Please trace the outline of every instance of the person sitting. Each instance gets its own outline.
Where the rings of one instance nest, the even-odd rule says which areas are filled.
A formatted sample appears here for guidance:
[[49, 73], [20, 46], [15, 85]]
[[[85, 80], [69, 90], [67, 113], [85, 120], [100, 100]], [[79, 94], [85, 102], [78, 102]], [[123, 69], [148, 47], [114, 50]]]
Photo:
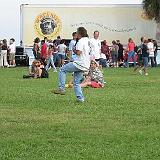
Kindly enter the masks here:
[[45, 68], [43, 63], [38, 60], [34, 60], [31, 67], [29, 69], [29, 74], [28, 75], [24, 75], [23, 78], [36, 78], [34, 79], [41, 78], [48, 78], [48, 76], [49, 78], [48, 73]]
[[102, 71], [100, 70], [96, 61], [92, 60], [91, 63], [91, 64], [88, 75], [84, 81], [80, 84], [81, 87], [85, 87], [89, 86], [93, 88], [103, 88], [104, 86], [104, 79]]

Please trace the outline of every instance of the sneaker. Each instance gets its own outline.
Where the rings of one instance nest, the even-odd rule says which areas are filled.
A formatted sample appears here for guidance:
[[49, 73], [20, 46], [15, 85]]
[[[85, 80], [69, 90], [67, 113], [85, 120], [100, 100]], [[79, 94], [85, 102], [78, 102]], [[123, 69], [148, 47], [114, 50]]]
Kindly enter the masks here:
[[142, 70], [139, 70], [140, 75], [144, 74], [142, 72]]
[[52, 71], [55, 72], [57, 72], [57, 70]]
[[65, 95], [66, 92], [60, 89], [51, 91], [52, 93], [61, 95]]
[[77, 102], [80, 103], [84, 103], [84, 99], [77, 99]]

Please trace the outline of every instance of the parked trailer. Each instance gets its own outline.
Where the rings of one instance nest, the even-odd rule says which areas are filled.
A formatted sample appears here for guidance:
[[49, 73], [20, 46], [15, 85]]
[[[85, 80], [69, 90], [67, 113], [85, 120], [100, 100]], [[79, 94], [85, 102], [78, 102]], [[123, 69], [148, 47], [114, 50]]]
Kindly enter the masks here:
[[143, 12], [142, 5], [81, 5], [42, 5], [22, 4], [21, 7], [21, 40], [25, 46], [29, 46], [33, 45], [33, 41], [35, 37], [39, 37], [41, 39], [47, 37], [52, 40], [59, 36], [66, 39], [71, 39], [72, 32], [76, 31], [77, 27], [83, 26], [87, 29], [90, 37], [92, 37], [94, 31], [96, 30], [100, 31], [100, 39], [102, 40], [106, 39], [110, 44], [112, 40], [120, 39], [122, 43], [127, 44], [128, 38], [131, 37], [136, 43], [140, 44], [140, 37], [143, 36], [150, 38], [156, 39], [160, 41], [160, 24], [157, 24], [153, 21], [148, 20]]

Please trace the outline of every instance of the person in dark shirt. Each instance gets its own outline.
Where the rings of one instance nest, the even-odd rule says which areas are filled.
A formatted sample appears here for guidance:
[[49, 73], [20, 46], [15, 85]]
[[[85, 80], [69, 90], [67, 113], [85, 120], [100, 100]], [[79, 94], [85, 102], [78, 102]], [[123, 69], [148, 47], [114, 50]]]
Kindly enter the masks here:
[[7, 56], [8, 46], [7, 45], [7, 41], [5, 38], [2, 42], [1, 47], [0, 61], [0, 67], [8, 67]]
[[33, 49], [31, 50], [33, 50], [33, 54], [35, 58], [36, 59], [40, 59], [40, 46], [39, 48], [40, 39], [37, 37], [34, 41]]
[[102, 43], [101, 48], [101, 53], [105, 54], [107, 61], [109, 60], [109, 46], [107, 45], [107, 41], [105, 39]]
[[154, 57], [155, 67], [157, 67], [157, 59], [156, 61], [157, 55], [158, 45], [156, 40], [153, 40], [154, 46]]
[[134, 67], [134, 72], [135, 72], [140, 68], [143, 66], [142, 61], [142, 46], [144, 42], [145, 38], [146, 37], [141, 37], [141, 43], [138, 47], [137, 52], [138, 57], [137, 60], [137, 64], [135, 68]]
[[120, 40], [117, 40], [117, 45], [119, 46], [118, 55], [118, 64], [119, 66], [122, 65], [123, 61], [124, 61], [123, 54], [124, 49], [122, 43], [121, 45]]
[[145, 39], [143, 44], [142, 45], [142, 49], [141, 47], [142, 51], [142, 58], [143, 66], [141, 70], [139, 70], [139, 72], [142, 76], [143, 73], [142, 70], [143, 70], [145, 75], [147, 76], [148, 74], [147, 70], [148, 66], [149, 56], [149, 50], [147, 45], [148, 41], [146, 40]]

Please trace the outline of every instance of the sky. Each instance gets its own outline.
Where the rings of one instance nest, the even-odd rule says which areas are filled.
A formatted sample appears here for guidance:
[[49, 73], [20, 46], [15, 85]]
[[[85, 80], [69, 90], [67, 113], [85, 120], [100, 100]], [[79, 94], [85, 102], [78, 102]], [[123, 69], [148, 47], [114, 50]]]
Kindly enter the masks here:
[[102, 1], [96, 0], [0, 0], [1, 3], [0, 8], [0, 21], [1, 19], [0, 28], [0, 39], [4, 39], [4, 38], [8, 39], [12, 38], [12, 37], [16, 39], [17, 43], [18, 44], [19, 44], [20, 38], [20, 5], [23, 4], [141, 4], [142, 2], [142, 0], [100, 0]]

